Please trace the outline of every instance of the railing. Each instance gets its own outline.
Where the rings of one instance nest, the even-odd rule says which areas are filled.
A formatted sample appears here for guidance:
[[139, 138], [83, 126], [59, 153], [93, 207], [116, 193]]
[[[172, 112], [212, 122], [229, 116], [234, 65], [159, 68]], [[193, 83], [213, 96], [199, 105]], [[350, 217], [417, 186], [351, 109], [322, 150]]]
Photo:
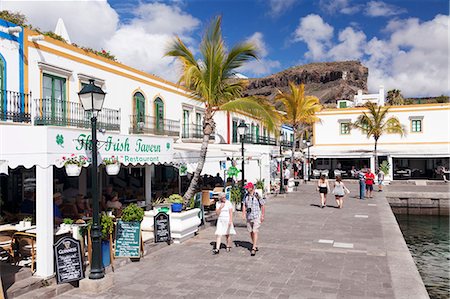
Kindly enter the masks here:
[[[204, 134], [203, 131], [203, 127], [202, 125], [192, 124], [183, 124], [181, 133], [183, 139], [203, 139]], [[214, 140], [215, 139], [215, 135], [216, 134], [212, 133], [209, 138], [210, 140]]]
[[293, 142], [291, 141], [283, 140], [282, 142], [281, 140], [281, 145], [284, 147], [288, 148], [292, 148]]
[[130, 129], [131, 133], [140, 134], [152, 134], [157, 135], [178, 136], [180, 129], [180, 121], [158, 118], [153, 117], [146, 115], [130, 115], [131, 125]]
[[[277, 145], [276, 139], [274, 138], [269, 137], [265, 136], [258, 136], [250, 134], [246, 134], [245, 136], [244, 143], [252, 144], [267, 145]], [[239, 142], [234, 142], [236, 143], [240, 143], [240, 138], [238, 138]]]
[[0, 90], [0, 121], [5, 121], [22, 122], [29, 123], [31, 120], [31, 92], [28, 94], [17, 92], [5, 90]]
[[[54, 99], [35, 99], [35, 125], [44, 125], [63, 126], [83, 128], [91, 128], [91, 114], [85, 111], [80, 103], [77, 103]], [[116, 110], [104, 108], [97, 114], [97, 125], [98, 129], [103, 129], [111, 131], [120, 131], [120, 110]]]

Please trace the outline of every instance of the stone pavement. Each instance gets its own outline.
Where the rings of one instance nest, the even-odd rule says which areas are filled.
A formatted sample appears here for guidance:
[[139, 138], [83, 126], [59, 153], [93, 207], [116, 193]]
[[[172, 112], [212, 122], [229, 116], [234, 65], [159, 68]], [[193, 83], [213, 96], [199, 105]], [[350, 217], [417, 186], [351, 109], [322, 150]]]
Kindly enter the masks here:
[[287, 195], [270, 198], [267, 207], [266, 218], [260, 233], [260, 250], [254, 258], [250, 256], [249, 236], [242, 220], [238, 216], [235, 222], [237, 233], [234, 239], [236, 245], [229, 254], [223, 248], [219, 255], [212, 255], [211, 250], [215, 239], [213, 226], [201, 231], [199, 235], [180, 245], [170, 245], [148, 255], [139, 262], [129, 264], [108, 274], [113, 276], [115, 286], [102, 293], [85, 293], [76, 289], [62, 295], [61, 298], [236, 298], [244, 297], [263, 298], [428, 298], [425, 289], [387, 203], [380, 193], [375, 193], [375, 199], [362, 201], [354, 198], [357, 193], [356, 184], [349, 184], [352, 193], [346, 200], [342, 210], [336, 208], [333, 196], [329, 194], [326, 209], [319, 208], [319, 196], [313, 185], [301, 185], [298, 191]]

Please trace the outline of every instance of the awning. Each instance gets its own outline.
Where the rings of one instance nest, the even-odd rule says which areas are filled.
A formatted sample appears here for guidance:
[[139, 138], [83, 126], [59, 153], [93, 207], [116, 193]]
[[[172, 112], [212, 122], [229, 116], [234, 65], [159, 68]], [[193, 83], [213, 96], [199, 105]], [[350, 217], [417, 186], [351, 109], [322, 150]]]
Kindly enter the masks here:
[[[74, 155], [87, 157], [89, 162], [91, 158], [91, 141], [90, 130], [36, 126], [0, 126], [0, 160], [7, 161], [9, 167], [14, 168], [21, 166], [28, 168], [35, 166], [46, 167], [53, 165], [57, 167], [63, 167], [63, 157]], [[103, 158], [114, 156], [124, 165], [143, 165], [173, 163], [173, 139], [169, 137], [157, 137], [137, 135], [122, 135], [108, 132], [104, 134], [98, 132], [98, 164], [102, 163]]]

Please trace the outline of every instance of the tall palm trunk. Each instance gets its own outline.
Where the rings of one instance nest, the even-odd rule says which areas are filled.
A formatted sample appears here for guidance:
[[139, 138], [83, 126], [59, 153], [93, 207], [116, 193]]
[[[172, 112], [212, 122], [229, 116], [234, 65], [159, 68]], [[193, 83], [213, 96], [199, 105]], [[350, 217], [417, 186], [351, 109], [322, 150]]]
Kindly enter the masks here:
[[[295, 153], [296, 147], [297, 131], [294, 127], [293, 132], [294, 139], [293, 137], [293, 142], [291, 150], [292, 150], [290, 164], [289, 168], [293, 171], [293, 166]], [[292, 173], [293, 175], [293, 172]]]
[[378, 162], [377, 147], [378, 138], [373, 138], [375, 139], [374, 150], [374, 159], [375, 165], [374, 163], [375, 170], [374, 168], [373, 172], [377, 172], [376, 171], [378, 167]]
[[211, 112], [207, 111], [206, 110], [205, 114], [203, 130], [204, 135], [201, 147], [200, 156], [198, 164], [193, 177], [191, 181], [187, 191], [183, 196], [183, 198], [185, 205], [188, 205], [190, 200], [194, 195], [197, 189], [198, 183], [199, 183], [199, 179], [205, 163], [207, 152], [210, 136], [214, 131], [215, 127], [215, 123], [212, 117]]

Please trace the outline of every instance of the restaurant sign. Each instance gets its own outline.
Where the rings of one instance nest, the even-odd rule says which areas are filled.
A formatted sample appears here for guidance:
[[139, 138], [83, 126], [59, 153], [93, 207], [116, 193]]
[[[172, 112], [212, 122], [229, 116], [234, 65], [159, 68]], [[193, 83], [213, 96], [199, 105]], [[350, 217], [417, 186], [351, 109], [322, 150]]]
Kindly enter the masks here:
[[77, 281], [83, 279], [84, 277], [83, 265], [81, 255], [81, 250], [80, 241], [74, 239], [70, 237], [62, 237], [54, 246], [54, 248], [56, 271], [57, 284]]
[[[114, 156], [118, 158], [123, 165], [134, 164], [168, 163], [173, 162], [173, 139], [168, 137], [155, 137], [135, 135], [103, 134], [99, 133], [97, 137], [98, 143], [97, 145], [99, 154], [98, 160], [100, 165], [103, 158]], [[49, 129], [48, 134], [48, 148], [50, 153], [64, 155], [72, 154], [88, 156], [88, 161], [90, 161], [92, 146], [92, 141], [90, 132], [85, 132], [53, 129]]]

